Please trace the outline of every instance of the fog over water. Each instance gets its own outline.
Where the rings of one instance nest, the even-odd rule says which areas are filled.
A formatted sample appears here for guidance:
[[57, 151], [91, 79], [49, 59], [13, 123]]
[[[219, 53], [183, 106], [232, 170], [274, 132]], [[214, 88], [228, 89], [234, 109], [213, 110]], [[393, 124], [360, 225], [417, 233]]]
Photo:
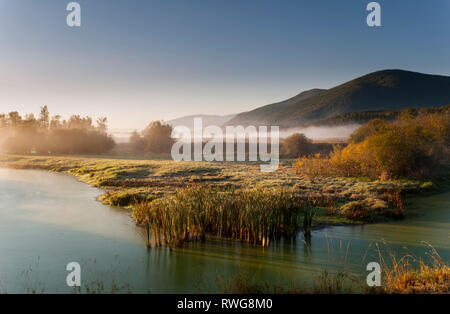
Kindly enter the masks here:
[[280, 130], [280, 137], [285, 138], [293, 134], [298, 133], [303, 133], [307, 137], [313, 140], [318, 140], [332, 138], [347, 138], [356, 130], [362, 125], [359, 124], [351, 124], [347, 125], [333, 126], [328, 127], [324, 126], [313, 126], [302, 128], [293, 128], [285, 130]]
[[[348, 138], [351, 134], [361, 126], [360, 124], [347, 124], [349, 125], [329, 126], [314, 126], [284, 129], [280, 129], [280, 138], [285, 138], [293, 134], [298, 133], [303, 133], [307, 137], [313, 140], [336, 139], [344, 139]], [[110, 131], [118, 143], [127, 142], [129, 137], [133, 130], [125, 129], [115, 129]], [[270, 135], [270, 126], [267, 131]], [[225, 130], [222, 131], [225, 137]], [[192, 135], [194, 130], [191, 130]], [[205, 129], [203, 127], [203, 132]]]

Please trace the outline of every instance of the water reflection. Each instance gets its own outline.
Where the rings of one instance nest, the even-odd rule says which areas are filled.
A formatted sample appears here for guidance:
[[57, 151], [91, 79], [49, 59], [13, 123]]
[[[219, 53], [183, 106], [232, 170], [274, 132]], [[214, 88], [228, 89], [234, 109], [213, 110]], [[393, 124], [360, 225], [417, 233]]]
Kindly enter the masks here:
[[65, 265], [74, 260], [81, 264], [84, 284], [102, 283], [108, 287], [122, 287], [123, 292], [184, 293], [204, 291], [214, 292], [217, 277], [230, 278], [237, 273], [244, 272], [261, 281], [274, 283], [311, 282], [315, 279], [314, 274], [326, 269], [330, 272], [336, 272], [342, 269], [365, 275], [365, 265], [370, 261], [379, 260], [373, 243], [383, 240], [390, 242], [393, 249], [400, 253], [405, 251], [402, 247], [407, 246], [417, 255], [423, 255], [425, 248], [421, 241], [428, 241], [437, 249], [445, 261], [450, 257], [449, 230], [449, 193], [426, 198], [416, 198], [408, 209], [415, 217], [390, 223], [359, 226], [339, 226], [313, 231], [311, 240], [305, 242], [301, 234], [294, 240], [272, 242], [269, 247], [264, 248], [247, 243], [209, 238], [204, 243], [189, 243], [172, 251], [165, 248], [154, 248], [147, 250], [141, 236], [142, 230], [133, 223], [127, 211], [102, 205], [95, 200], [101, 192], [63, 174], [26, 170], [12, 170], [0, 169], [0, 291], [15, 292], [25, 292], [44, 288], [46, 292], [72, 292], [65, 285]]

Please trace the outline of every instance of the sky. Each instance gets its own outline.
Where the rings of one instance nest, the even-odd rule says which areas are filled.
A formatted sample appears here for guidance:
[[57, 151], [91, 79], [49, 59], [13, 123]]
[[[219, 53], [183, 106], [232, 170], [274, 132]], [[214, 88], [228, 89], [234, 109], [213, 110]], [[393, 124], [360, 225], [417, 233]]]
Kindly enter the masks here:
[[66, 23], [68, 0], [0, 0], [0, 112], [38, 113], [40, 106], [47, 105], [52, 114], [60, 114], [66, 118], [72, 114], [88, 115], [94, 117], [107, 116], [112, 129], [140, 129], [153, 120], [168, 120], [190, 114], [228, 114], [251, 110], [260, 106], [286, 99], [310, 88], [329, 88], [367, 73], [388, 68], [402, 69], [450, 76], [450, 0], [394, 0], [378, 1], [381, 6], [381, 27], [368, 27], [366, 23], [368, 0], [324, 1], [272, 0], [78, 0], [81, 7], [81, 27], [69, 28]]

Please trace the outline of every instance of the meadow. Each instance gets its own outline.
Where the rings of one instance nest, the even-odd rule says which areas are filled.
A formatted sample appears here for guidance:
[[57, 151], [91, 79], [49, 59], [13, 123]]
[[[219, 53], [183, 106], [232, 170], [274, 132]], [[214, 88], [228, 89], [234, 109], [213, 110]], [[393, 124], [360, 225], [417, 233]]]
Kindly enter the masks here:
[[169, 160], [145, 160], [119, 159], [111, 157], [84, 157], [17, 155], [0, 155], [0, 166], [19, 169], [36, 169], [66, 173], [74, 176], [81, 181], [106, 191], [99, 199], [104, 204], [132, 209], [137, 202], [144, 201], [149, 202], [174, 195], [176, 191], [196, 185], [211, 186], [222, 189], [250, 190], [290, 190], [302, 199], [314, 199], [320, 201], [313, 223], [314, 226], [333, 224], [363, 223], [366, 219], [350, 219], [338, 213], [358, 203], [364, 204], [373, 209], [389, 210], [394, 205], [388, 194], [393, 192], [402, 194], [427, 193], [445, 188], [450, 180], [450, 176], [442, 173], [437, 181], [413, 179], [374, 180], [364, 177], [334, 177], [318, 176], [311, 178], [295, 173], [293, 166], [294, 160], [287, 159], [282, 161], [278, 171], [271, 173], [261, 173], [258, 163], [206, 162], [177, 162]]

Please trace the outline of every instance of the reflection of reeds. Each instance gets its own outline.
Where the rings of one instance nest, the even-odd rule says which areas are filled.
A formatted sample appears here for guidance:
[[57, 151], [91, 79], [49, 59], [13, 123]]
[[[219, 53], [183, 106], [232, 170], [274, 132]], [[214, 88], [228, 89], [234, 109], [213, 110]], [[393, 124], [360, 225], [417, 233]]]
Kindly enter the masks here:
[[309, 239], [311, 238], [312, 224], [313, 218], [315, 214], [315, 209], [312, 207], [307, 206], [304, 211], [304, 215], [303, 224], [304, 235], [305, 239]]
[[218, 293], [225, 294], [333, 294], [352, 293], [357, 291], [361, 288], [358, 283], [358, 278], [356, 278], [349, 273], [339, 272], [335, 274], [331, 274], [325, 270], [316, 274], [312, 275], [314, 283], [311, 286], [305, 283], [299, 284], [292, 281], [288, 284], [282, 282], [276, 283], [270, 282], [261, 282], [255, 279], [246, 272], [240, 272], [233, 276], [217, 276], [216, 281]]
[[136, 204], [133, 213], [134, 219], [146, 229], [146, 238], [147, 246], [151, 246], [151, 241], [156, 246], [164, 244], [170, 247], [180, 246], [185, 241], [204, 240], [207, 234], [212, 235], [246, 241], [268, 247], [270, 241], [275, 239], [296, 237], [302, 225], [305, 229], [305, 235], [310, 236], [314, 211], [307, 201], [300, 200], [291, 190], [254, 189], [250, 190], [238, 190], [231, 188], [224, 190], [208, 186], [194, 185], [190, 187], [178, 190], [173, 197], [155, 200], [151, 203], [144, 201]]
[[404, 218], [404, 206], [403, 195], [402, 190], [398, 189], [388, 189], [387, 194], [387, 199], [388, 201], [394, 209], [395, 211], [395, 217], [400, 218]]

